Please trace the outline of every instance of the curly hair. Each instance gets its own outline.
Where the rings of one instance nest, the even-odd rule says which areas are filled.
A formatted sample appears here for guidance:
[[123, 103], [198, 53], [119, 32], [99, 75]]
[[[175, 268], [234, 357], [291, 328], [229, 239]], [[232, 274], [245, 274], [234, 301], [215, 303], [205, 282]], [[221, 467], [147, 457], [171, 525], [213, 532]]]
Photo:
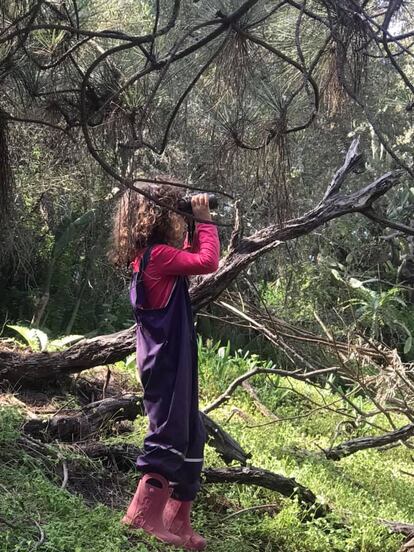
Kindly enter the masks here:
[[[168, 209], [158, 205], [137, 192], [129, 189], [123, 193], [116, 206], [113, 218], [112, 239], [111, 248], [108, 255], [110, 262], [119, 267], [128, 267], [136, 256], [138, 250], [154, 244], [164, 244], [175, 245], [180, 216]], [[142, 188], [153, 197], [172, 207], [177, 209], [178, 202], [184, 195], [182, 191], [172, 186], [164, 185], [152, 185], [148, 184]]]

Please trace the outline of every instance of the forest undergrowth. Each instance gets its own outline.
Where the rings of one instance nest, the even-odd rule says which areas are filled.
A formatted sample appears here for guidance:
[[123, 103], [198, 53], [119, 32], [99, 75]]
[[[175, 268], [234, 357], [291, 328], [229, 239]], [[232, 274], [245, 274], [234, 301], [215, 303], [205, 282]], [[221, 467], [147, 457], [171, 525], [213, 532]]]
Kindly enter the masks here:
[[[373, 429], [362, 425], [341, 423], [345, 418], [321, 407], [334, 401], [341, 403], [342, 397], [333, 395], [331, 390], [288, 379], [274, 380], [261, 375], [253, 379], [258, 401], [274, 414], [271, 419], [260, 413], [255, 400], [241, 387], [223, 405], [212, 412], [211, 417], [230, 433], [251, 456], [248, 463], [294, 479], [314, 492], [318, 501], [328, 507], [330, 513], [318, 518], [296, 500], [260, 487], [235, 484], [204, 484], [195, 507], [194, 524], [208, 538], [209, 550], [217, 552], [279, 551], [288, 552], [393, 552], [399, 549], [403, 539], [390, 531], [381, 521], [388, 520], [413, 523], [414, 483], [411, 451], [403, 446], [380, 450], [364, 450], [336, 462], [325, 458], [322, 451], [339, 442], [373, 433]], [[52, 467], [49, 459], [28, 452], [21, 447], [22, 422], [32, 414], [41, 415], [76, 407], [79, 399], [68, 386], [59, 390], [26, 392], [10, 389], [2, 395], [0, 413], [0, 552], [91, 552], [150, 551], [170, 549], [138, 531], [130, 531], [119, 523], [136, 485], [139, 476], [135, 471], [123, 472], [67, 451], [63, 445], [53, 444], [60, 452]], [[201, 409], [224, 391], [230, 381], [261, 360], [255, 355], [232, 354], [226, 347], [208, 342], [200, 347]], [[107, 433], [96, 437], [109, 444], [130, 443], [140, 446], [146, 429], [146, 419], [140, 415], [133, 423], [108, 427]], [[107, 392], [117, 394], [137, 389], [133, 363], [121, 362], [111, 367], [112, 379]], [[224, 465], [216, 451], [207, 446], [205, 467], [219, 467]], [[81, 376], [101, 385], [105, 377], [105, 371], [97, 369]], [[385, 428], [388, 422], [379, 414], [374, 421]], [[356, 398], [361, 409], [369, 408], [362, 396]]]

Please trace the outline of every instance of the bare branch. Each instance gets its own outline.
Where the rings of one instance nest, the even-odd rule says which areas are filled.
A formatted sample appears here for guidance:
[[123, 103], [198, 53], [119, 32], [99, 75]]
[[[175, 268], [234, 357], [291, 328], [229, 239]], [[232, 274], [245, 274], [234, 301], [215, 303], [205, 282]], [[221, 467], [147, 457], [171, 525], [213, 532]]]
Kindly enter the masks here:
[[336, 172], [332, 180], [323, 197], [322, 201], [326, 201], [329, 198], [338, 193], [344, 181], [349, 173], [359, 166], [362, 160], [362, 154], [358, 153], [360, 138], [356, 137], [352, 142], [348, 150], [344, 163], [340, 169]]
[[384, 218], [376, 214], [372, 208], [370, 208], [362, 212], [366, 217], [376, 222], [377, 222], [383, 226], [396, 229], [396, 230], [400, 230], [403, 234], [408, 235], [414, 235], [414, 229], [406, 225], [392, 221], [386, 218]]
[[414, 436], [414, 424], [409, 424], [399, 429], [379, 436], [371, 437], [362, 437], [353, 439], [340, 444], [333, 448], [324, 451], [325, 456], [329, 459], [338, 460], [362, 450], [373, 448], [379, 448], [394, 443], [405, 441], [413, 436]]
[[206, 483], [237, 483], [251, 485], [257, 485], [279, 493], [287, 497], [295, 496], [304, 504], [317, 506], [315, 513], [316, 517], [326, 514], [328, 510], [326, 506], [318, 505], [316, 497], [312, 492], [301, 485], [294, 479], [279, 475], [264, 469], [253, 467], [246, 468], [208, 468], [203, 471], [204, 479]]
[[[335, 196], [320, 204], [312, 210], [300, 217], [286, 222], [283, 226], [273, 225], [258, 231], [251, 236], [242, 238], [237, 245], [221, 262], [217, 272], [205, 277], [189, 290], [193, 306], [196, 311], [215, 300], [242, 270], [261, 256], [285, 242], [307, 234], [329, 221], [349, 213], [358, 212], [364, 213], [375, 201], [393, 187], [400, 179], [401, 171], [393, 171], [385, 174], [362, 189], [347, 195]], [[127, 330], [107, 336], [102, 336], [82, 341], [63, 352], [23, 354], [13, 351], [0, 350], [0, 377], [16, 382], [30, 381], [34, 383], [59, 377], [63, 374], [75, 373], [91, 367], [114, 362], [123, 358], [135, 349], [135, 332], [133, 327]]]

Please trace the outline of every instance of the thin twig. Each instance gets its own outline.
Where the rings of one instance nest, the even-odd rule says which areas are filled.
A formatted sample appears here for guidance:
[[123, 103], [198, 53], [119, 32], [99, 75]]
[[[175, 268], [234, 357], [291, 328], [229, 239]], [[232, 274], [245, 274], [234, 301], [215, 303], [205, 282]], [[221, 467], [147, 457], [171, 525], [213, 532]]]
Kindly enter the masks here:
[[61, 488], [62, 490], [66, 488], [68, 481], [69, 476], [68, 469], [67, 461], [66, 460], [62, 460], [63, 478], [62, 485], [61, 483]]
[[45, 532], [36, 520], [33, 520], [33, 521], [37, 528], [39, 532], [39, 538], [38, 542], [34, 544], [33, 551], [36, 550], [44, 543], [45, 539]]
[[236, 516], [243, 514], [247, 512], [264, 509], [275, 508], [281, 509], [280, 508], [280, 504], [279, 504], [269, 503], [271, 504], [259, 505], [243, 509], [224, 517], [221, 521], [224, 522]]

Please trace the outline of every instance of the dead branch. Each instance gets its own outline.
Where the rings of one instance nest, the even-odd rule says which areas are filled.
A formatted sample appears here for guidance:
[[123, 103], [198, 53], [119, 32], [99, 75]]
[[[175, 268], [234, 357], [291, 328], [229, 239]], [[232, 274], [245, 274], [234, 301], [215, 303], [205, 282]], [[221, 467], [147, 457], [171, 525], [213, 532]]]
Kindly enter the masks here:
[[[385, 174], [362, 189], [347, 195], [335, 194], [301, 217], [286, 222], [283, 226], [273, 225], [258, 231], [251, 236], [240, 239], [235, 247], [222, 260], [217, 272], [206, 277], [192, 287], [190, 292], [193, 308], [198, 310], [216, 299], [237, 276], [246, 267], [268, 251], [273, 250], [281, 244], [307, 234], [329, 221], [349, 213], [358, 212], [364, 213], [376, 200], [397, 184], [401, 175], [401, 171], [394, 171]], [[84, 340], [62, 352], [44, 353], [35, 353], [31, 354], [4, 350], [0, 351], [0, 378], [19, 384], [40, 384], [44, 381], [57, 379], [64, 374], [71, 374], [96, 366], [116, 362], [134, 350], [135, 346], [134, 326], [127, 330], [107, 336], [101, 336], [88, 340]]]
[[328, 508], [317, 503], [317, 498], [310, 490], [301, 485], [293, 478], [288, 478], [264, 469], [253, 467], [233, 467], [229, 468], [216, 468], [214, 469], [208, 468], [203, 471], [204, 479], [206, 483], [235, 483], [251, 485], [257, 485], [279, 493], [287, 497], [297, 497], [299, 501], [307, 505], [316, 506], [315, 514], [318, 516], [327, 514]]
[[[145, 414], [142, 398], [134, 394], [128, 394], [123, 396], [107, 398], [87, 405], [80, 410], [76, 410], [66, 414], [61, 414], [44, 419], [38, 418], [31, 418], [23, 425], [23, 432], [28, 436], [46, 442], [57, 440], [64, 442], [75, 442], [87, 439], [111, 425], [122, 420], [135, 420], [137, 416]], [[208, 436], [208, 444], [214, 448], [226, 463], [236, 461], [244, 465], [251, 456], [222, 428], [213, 420], [205, 414], [200, 413]]]
[[[314, 516], [324, 516], [328, 511], [327, 507], [318, 503], [316, 497], [313, 492], [301, 485], [294, 479], [277, 474], [270, 471], [254, 467], [232, 467], [230, 468], [208, 468], [203, 471], [203, 479], [206, 484], [223, 483], [232, 483], [259, 486], [281, 494], [289, 498], [296, 497], [303, 504], [314, 508]], [[141, 453], [139, 448], [130, 444], [113, 444], [109, 445], [95, 441], [72, 445], [67, 445], [64, 450], [69, 453], [82, 454], [93, 460], [101, 460], [106, 466], [123, 471], [127, 471], [135, 468], [136, 457]], [[40, 457], [42, 461], [49, 469], [53, 470], [60, 453], [53, 447], [22, 435], [18, 440], [18, 444], [31, 456]]]
[[338, 193], [344, 181], [348, 174], [358, 166], [359, 166], [362, 160], [362, 154], [358, 152], [360, 140], [360, 137], [354, 139], [348, 151], [343, 165], [335, 174], [323, 197], [323, 201], [324, 201]]
[[242, 382], [242, 386], [245, 390], [252, 398], [255, 405], [265, 418], [269, 418], [274, 421], [279, 421], [279, 417], [277, 416], [262, 403], [259, 398], [256, 389], [247, 381]]
[[[242, 309], [223, 301], [218, 301], [217, 304], [224, 309], [249, 323], [250, 328], [259, 332], [267, 339], [274, 344], [280, 344], [283, 339], [289, 339], [300, 342], [312, 344], [318, 346], [326, 347], [345, 354], [349, 354], [350, 350], [350, 344], [346, 343], [324, 338], [311, 332], [304, 330], [274, 316], [267, 310], [266, 314], [251, 304], [245, 301]], [[387, 351], [383, 351], [373, 346], [362, 346], [354, 345], [352, 351], [363, 358], [388, 361]]]
[[328, 450], [323, 450], [326, 458], [334, 460], [339, 460], [347, 456], [349, 456], [361, 450], [364, 450], [372, 448], [378, 448], [395, 443], [400, 441], [403, 442], [410, 438], [414, 435], [414, 424], [409, 424], [399, 429], [379, 436], [371, 437], [363, 437], [352, 439]]
[[403, 534], [409, 537], [414, 537], [414, 525], [403, 522], [384, 520], [380, 520], [381, 523], [391, 529], [393, 532]]
[[251, 453], [245, 452], [241, 446], [224, 430], [214, 421], [204, 413], [200, 413], [206, 429], [208, 437], [207, 444], [215, 449], [227, 465], [228, 464], [233, 461], [238, 461], [241, 465], [245, 465], [248, 459], [251, 458]]
[[337, 371], [338, 367], [324, 368], [324, 369], [307, 372], [300, 370], [281, 370], [274, 368], [261, 368], [257, 367], [241, 375], [232, 382], [224, 393], [217, 398], [213, 403], [204, 408], [203, 412], [206, 413], [210, 412], [220, 406], [229, 399], [238, 386], [244, 384], [242, 383], [256, 375], [263, 374], [275, 375], [284, 377], [288, 377], [302, 381], [308, 381], [317, 376], [325, 375]]
[[97, 433], [109, 425], [122, 420], [134, 420], [139, 415], [145, 414], [141, 397], [132, 394], [120, 397], [108, 398], [89, 404], [79, 411], [73, 411], [69, 414], [61, 414], [44, 419], [38, 418], [28, 420], [23, 427], [23, 432], [28, 435], [46, 442], [57, 440], [64, 442], [73, 442], [83, 440]]

